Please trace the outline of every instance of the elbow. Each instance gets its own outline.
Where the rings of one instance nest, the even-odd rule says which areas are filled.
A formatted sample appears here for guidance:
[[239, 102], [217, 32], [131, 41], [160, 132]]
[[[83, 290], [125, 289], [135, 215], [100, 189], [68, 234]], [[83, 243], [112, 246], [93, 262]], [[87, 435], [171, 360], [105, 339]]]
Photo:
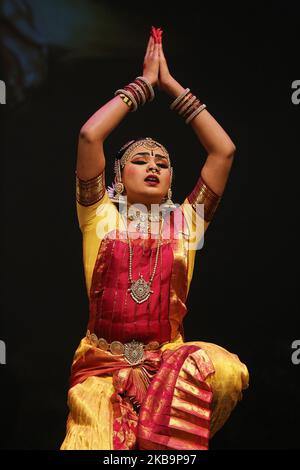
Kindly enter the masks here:
[[83, 127], [80, 131], [79, 134], [79, 139], [87, 143], [89, 143], [93, 142], [93, 134], [91, 130], [88, 130]]
[[86, 143], [93, 143], [98, 140], [98, 141], [100, 140], [98, 136], [96, 136], [92, 129], [88, 129], [83, 126], [80, 131], [79, 134], [79, 139], [85, 142]]
[[211, 150], [210, 154], [214, 154], [216, 156], [220, 159], [225, 160], [232, 160], [236, 152], [236, 147], [233, 142], [229, 139], [220, 144], [217, 148]]
[[224, 158], [228, 159], [232, 159], [234, 156], [236, 152], [236, 147], [232, 142], [222, 153]]
[[233, 158], [236, 152], [236, 147], [233, 143], [229, 153], [229, 157]]

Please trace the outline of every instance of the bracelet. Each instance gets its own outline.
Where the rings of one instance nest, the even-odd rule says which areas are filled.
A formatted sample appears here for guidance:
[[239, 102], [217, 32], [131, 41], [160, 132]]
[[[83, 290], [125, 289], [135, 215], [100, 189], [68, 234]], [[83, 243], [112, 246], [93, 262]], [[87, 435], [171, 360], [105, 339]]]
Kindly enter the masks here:
[[185, 119], [185, 123], [188, 124], [202, 111], [206, 108], [206, 105], [200, 102], [200, 101], [196, 96], [191, 93], [189, 88], [188, 88], [178, 96], [170, 105], [170, 109], [175, 111], [181, 116]]
[[119, 94], [124, 94], [132, 103], [131, 111], [133, 112], [137, 110], [138, 105], [132, 93], [125, 89], [120, 89], [115, 92], [115, 96]]
[[149, 91], [150, 95], [149, 101], [151, 101], [153, 100], [155, 96], [154, 91], [152, 86], [145, 77], [141, 76], [139, 76], [138, 78], [137, 76], [137, 80], [142, 80], [140, 81], [144, 82], [147, 87]]
[[[144, 81], [139, 79], [139, 77], [137, 77], [134, 82], [135, 83], [137, 84], [144, 93], [146, 97], [147, 101], [148, 99], [150, 100], [151, 95], [150, 91], [149, 91], [152, 87], [149, 89], [145, 82]], [[150, 83], [149, 85], [151, 86]]]
[[187, 103], [183, 104], [183, 106], [178, 110], [178, 114], [180, 115], [184, 115], [187, 111], [197, 99], [195, 96], [192, 96], [191, 99], [188, 100]]
[[120, 93], [119, 96], [128, 107], [131, 108], [133, 104], [131, 100], [125, 95], [122, 93]]
[[170, 106], [170, 109], [173, 110], [177, 104], [178, 103], [189, 93], [190, 89], [188, 87], [184, 92], [175, 99]]
[[187, 123], [185, 124], [189, 124], [192, 120], [193, 119], [202, 111], [207, 107], [205, 106], [207, 105], [203, 104], [198, 108], [187, 118], [185, 122]]
[[183, 115], [183, 118], [186, 119], [198, 108], [200, 107], [202, 103], [201, 103], [197, 98], [185, 112]]
[[139, 76], [132, 82], [121, 89], [118, 89], [113, 96], [120, 95], [121, 99], [126, 103], [131, 110], [133, 112], [137, 110], [139, 106], [143, 106], [147, 101], [152, 101], [155, 96], [154, 91], [152, 86], [145, 77]]
[[134, 82], [129, 85], [134, 88], [136, 91], [142, 102], [142, 106], [146, 103], [147, 99], [147, 96], [141, 86], [138, 85]]

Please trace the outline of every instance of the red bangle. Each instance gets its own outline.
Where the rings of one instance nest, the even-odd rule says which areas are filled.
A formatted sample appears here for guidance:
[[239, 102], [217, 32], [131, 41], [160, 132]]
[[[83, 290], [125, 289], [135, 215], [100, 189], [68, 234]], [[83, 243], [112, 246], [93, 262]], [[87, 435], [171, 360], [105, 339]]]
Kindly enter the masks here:
[[146, 85], [143, 81], [138, 79], [137, 77], [134, 81], [137, 85], [141, 87], [145, 94], [147, 100], [149, 99], [150, 95], [149, 91]]

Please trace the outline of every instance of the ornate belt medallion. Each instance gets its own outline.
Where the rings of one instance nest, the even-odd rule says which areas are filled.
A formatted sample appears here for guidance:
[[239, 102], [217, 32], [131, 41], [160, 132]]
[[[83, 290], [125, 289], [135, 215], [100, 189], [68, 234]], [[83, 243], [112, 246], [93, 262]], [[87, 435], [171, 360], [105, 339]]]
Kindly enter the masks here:
[[144, 352], [143, 343], [134, 340], [129, 343], [125, 343], [124, 348], [124, 356], [128, 363], [132, 365], [134, 365], [138, 364], [142, 362], [144, 358]]

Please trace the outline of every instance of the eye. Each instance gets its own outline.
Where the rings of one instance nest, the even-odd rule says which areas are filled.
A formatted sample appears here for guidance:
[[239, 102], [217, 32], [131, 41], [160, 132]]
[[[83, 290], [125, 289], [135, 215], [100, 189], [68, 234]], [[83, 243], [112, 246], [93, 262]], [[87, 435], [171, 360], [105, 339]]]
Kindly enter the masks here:
[[138, 164], [144, 164], [147, 162], [140, 160], [136, 161], [134, 161], [131, 163]]
[[162, 168], [168, 168], [168, 165], [164, 164], [158, 164], [158, 166], [160, 166]]

